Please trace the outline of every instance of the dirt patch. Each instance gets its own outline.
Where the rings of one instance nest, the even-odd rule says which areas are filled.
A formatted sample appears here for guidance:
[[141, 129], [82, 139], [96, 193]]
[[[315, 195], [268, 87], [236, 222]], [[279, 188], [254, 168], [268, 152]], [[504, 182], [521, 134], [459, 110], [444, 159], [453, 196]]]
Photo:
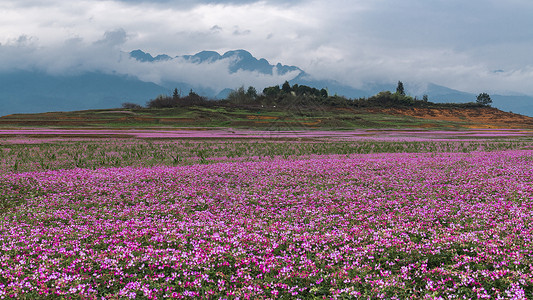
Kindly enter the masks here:
[[368, 109], [368, 112], [395, 115], [408, 116], [421, 119], [430, 120], [463, 123], [464, 127], [471, 128], [533, 128], [533, 118], [517, 114], [502, 111], [495, 108], [485, 107], [479, 108], [393, 108], [374, 108]]
[[190, 123], [195, 122], [195, 119], [189, 118], [161, 118], [160, 120], [159, 118], [159, 123], [168, 124], [174, 124], [178, 123], [179, 124], [186, 123]]
[[303, 125], [308, 126], [315, 126], [321, 123], [323, 121], [321, 120], [316, 120], [318, 121], [310, 122], [302, 122]]

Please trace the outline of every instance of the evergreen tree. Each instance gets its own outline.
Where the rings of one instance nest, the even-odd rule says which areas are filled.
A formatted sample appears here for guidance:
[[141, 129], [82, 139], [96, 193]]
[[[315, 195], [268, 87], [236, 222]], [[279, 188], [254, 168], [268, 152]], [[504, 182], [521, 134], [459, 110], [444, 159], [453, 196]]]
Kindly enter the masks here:
[[284, 81], [286, 82], [282, 85], [282, 91], [285, 93], [291, 93], [292, 90], [290, 85], [288, 81]]
[[398, 81], [398, 84], [396, 89], [396, 93], [399, 95], [405, 96], [405, 92], [403, 84], [401, 81]]

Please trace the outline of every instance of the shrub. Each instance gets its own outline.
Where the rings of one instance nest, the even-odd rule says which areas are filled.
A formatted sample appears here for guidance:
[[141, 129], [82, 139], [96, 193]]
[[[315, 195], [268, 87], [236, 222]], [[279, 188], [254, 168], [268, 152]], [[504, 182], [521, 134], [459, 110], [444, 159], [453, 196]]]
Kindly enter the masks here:
[[129, 102], [125, 102], [123, 103], [122, 104], [122, 108], [127, 109], [141, 109], [142, 107], [141, 105], [134, 103]]
[[160, 95], [157, 97], [149, 101], [146, 106], [149, 108], [169, 108], [177, 106], [178, 100], [164, 95]]

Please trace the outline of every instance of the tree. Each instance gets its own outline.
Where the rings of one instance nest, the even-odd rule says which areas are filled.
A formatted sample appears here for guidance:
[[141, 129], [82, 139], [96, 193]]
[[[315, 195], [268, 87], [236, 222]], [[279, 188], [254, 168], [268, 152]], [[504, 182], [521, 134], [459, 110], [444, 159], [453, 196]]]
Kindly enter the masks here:
[[488, 93], [481, 93], [477, 96], [476, 103], [481, 105], [484, 106], [489, 106], [492, 104], [492, 100]]
[[428, 102], [429, 100], [428, 99], [428, 95], [426, 94], [423, 95], [423, 100], [424, 102]]
[[279, 86], [274, 86], [270, 87], [267, 87], [263, 89], [263, 93], [265, 96], [273, 98], [278, 96], [280, 92], [280, 90]]
[[149, 108], [170, 108], [176, 106], [176, 101], [174, 101], [171, 97], [164, 95], [160, 95], [153, 99], [148, 101], [146, 106]]
[[283, 92], [289, 94], [287, 93], [291, 93], [292, 90], [290, 85], [288, 81], [284, 81], [286, 82], [282, 85], [282, 90]]
[[401, 81], [398, 81], [398, 84], [396, 89], [396, 93], [399, 95], [405, 96], [405, 92], [403, 84]]
[[191, 89], [188, 95], [181, 99], [180, 98], [180, 102], [183, 102], [183, 105], [187, 106], [200, 105], [203, 103], [206, 103], [206, 98], [203, 97], [198, 94]]
[[243, 85], [236, 90], [230, 92], [227, 98], [228, 99], [230, 103], [237, 104], [249, 104], [253, 103], [257, 96], [257, 92], [256, 92], [255, 88], [251, 87], [251, 86], [246, 90], [246, 93]]
[[246, 93], [246, 96], [250, 98], [255, 99], [257, 96], [257, 91], [254, 86], [249, 86]]
[[292, 91], [296, 92], [297, 95], [298, 93], [298, 91], [300, 86], [298, 84], [294, 84], [292, 87]]
[[173, 92], [173, 96], [171, 97], [175, 100], [178, 100], [180, 96], [179, 95], [178, 89], [176, 87]]

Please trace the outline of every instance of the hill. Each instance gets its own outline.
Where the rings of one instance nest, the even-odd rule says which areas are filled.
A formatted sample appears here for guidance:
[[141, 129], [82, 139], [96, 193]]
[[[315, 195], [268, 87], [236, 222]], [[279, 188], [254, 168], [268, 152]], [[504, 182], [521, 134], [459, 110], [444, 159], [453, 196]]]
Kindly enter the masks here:
[[0, 117], [0, 127], [28, 126], [32, 127], [49, 126], [126, 128], [147, 127], [217, 127], [246, 128], [268, 130], [331, 129], [374, 128], [401, 128], [446, 129], [497, 128], [516, 128], [533, 129], [533, 118], [488, 107], [456, 108], [388, 108], [378, 107], [356, 108], [315, 106], [271, 107], [244, 107], [219, 105], [210, 107], [197, 106], [160, 109], [139, 109], [135, 110], [117, 109], [92, 110], [68, 112], [56, 112], [32, 114], [17, 114]]

